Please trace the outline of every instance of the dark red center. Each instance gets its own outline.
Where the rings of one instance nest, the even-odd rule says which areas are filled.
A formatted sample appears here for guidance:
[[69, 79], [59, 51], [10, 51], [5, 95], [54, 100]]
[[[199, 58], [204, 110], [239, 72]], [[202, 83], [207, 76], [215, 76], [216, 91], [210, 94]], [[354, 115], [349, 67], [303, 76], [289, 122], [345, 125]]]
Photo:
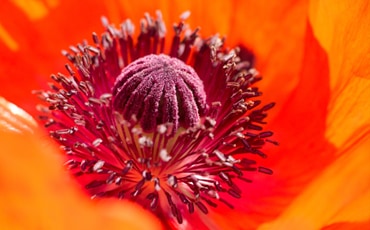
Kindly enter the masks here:
[[200, 121], [200, 116], [204, 114], [206, 107], [206, 96], [202, 82], [193, 68], [178, 59], [162, 54], [151, 54], [138, 59], [125, 67], [117, 79], [113, 91], [113, 106], [115, 110], [123, 114], [124, 119], [129, 120], [136, 119], [140, 124], [143, 130], [147, 132], [152, 132], [159, 124], [173, 123], [173, 133], [181, 126], [187, 128], [195, 125]]

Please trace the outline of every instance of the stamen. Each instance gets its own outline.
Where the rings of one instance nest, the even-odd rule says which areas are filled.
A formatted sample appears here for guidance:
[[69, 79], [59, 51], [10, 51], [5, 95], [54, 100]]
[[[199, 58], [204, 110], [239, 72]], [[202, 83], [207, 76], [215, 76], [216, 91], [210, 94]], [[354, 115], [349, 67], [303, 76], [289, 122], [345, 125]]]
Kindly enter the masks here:
[[265, 144], [279, 144], [271, 139], [273, 132], [264, 129], [266, 114], [276, 104], [272, 103], [262, 106], [257, 98], [262, 94], [254, 84], [262, 78], [253, 67], [253, 55], [243, 47], [224, 49], [224, 38], [215, 35], [205, 40], [198, 36], [199, 28], [192, 30], [185, 23], [191, 12], [182, 13], [179, 23], [174, 25], [174, 37], [167, 51], [165, 46], [166, 30], [161, 13], [156, 11], [157, 18], [153, 18], [148, 14], [142, 19], [137, 40], [133, 38], [135, 25], [128, 19], [117, 30], [105, 17], [101, 20], [107, 31], [100, 36], [92, 34], [93, 46], [86, 42], [70, 47], [70, 51], [61, 51], [73, 65], [65, 65], [67, 75], [61, 74], [51, 75], [53, 82], [48, 90], [33, 91], [45, 104], [37, 107], [41, 114], [39, 118], [54, 140], [58, 142], [68, 159], [65, 165], [94, 200], [109, 197], [132, 200], [151, 210], [170, 223], [189, 223], [188, 214], [208, 214], [210, 208], [218, 208], [220, 202], [233, 209], [233, 199], [245, 199], [247, 193], [240, 184], [253, 182], [248, 178], [251, 173], [273, 174], [272, 170], [259, 164], [258, 158], [266, 158], [263, 148]]

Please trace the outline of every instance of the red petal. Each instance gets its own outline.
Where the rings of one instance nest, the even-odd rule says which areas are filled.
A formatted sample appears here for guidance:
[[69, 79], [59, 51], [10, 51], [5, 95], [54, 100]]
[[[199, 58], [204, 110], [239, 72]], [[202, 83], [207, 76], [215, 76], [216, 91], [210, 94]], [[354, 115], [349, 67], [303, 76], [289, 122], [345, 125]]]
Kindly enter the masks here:
[[299, 81], [297, 87], [286, 100], [282, 107], [280, 114], [270, 122], [269, 128], [276, 132], [274, 138], [280, 142], [280, 146], [268, 146], [265, 150], [269, 156], [266, 160], [258, 161], [275, 171], [272, 176], [257, 174], [253, 177], [253, 183], [244, 185], [243, 201], [232, 203], [238, 206], [236, 211], [223, 210], [222, 215], [228, 218], [220, 221], [220, 225], [229, 223], [237, 228], [247, 226], [246, 221], [253, 228], [266, 221], [277, 217], [305, 188], [329, 163], [335, 160], [335, 150], [331, 144], [327, 142], [325, 135], [327, 106], [329, 99], [329, 74], [326, 54], [313, 36], [312, 31], [308, 25], [305, 41], [305, 53]]
[[150, 213], [146, 211], [141, 207], [128, 201], [107, 200], [97, 203], [88, 199], [62, 168], [62, 161], [57, 154], [58, 150], [41, 136], [34, 122], [29, 115], [14, 105], [0, 98], [0, 144], [1, 148], [0, 157], [0, 225], [4, 229], [103, 229], [162, 229], [159, 221]]
[[267, 3], [263, 1], [234, 1], [234, 12], [230, 23], [232, 26], [229, 35], [228, 41], [233, 44], [240, 43], [249, 47], [256, 54], [256, 66], [263, 76], [263, 80], [259, 84], [264, 93], [264, 97], [267, 102], [272, 101], [278, 102], [277, 107], [270, 111], [275, 115], [281, 108], [281, 104], [298, 84], [301, 77], [302, 62], [304, 57], [305, 47], [305, 33], [307, 22], [307, 13], [308, 5], [307, 1], [283, 0], [285, 1], [275, 1]]
[[351, 147], [342, 149], [339, 151], [344, 154], [338, 158], [310, 183], [307, 187], [290, 205], [278, 218], [271, 223], [265, 225], [263, 229], [319, 229], [323, 226], [329, 225], [333, 223], [348, 222], [357, 222], [368, 221], [370, 218], [370, 211], [369, 207], [370, 197], [370, 170], [367, 166], [361, 167], [362, 163], [370, 161], [370, 155], [367, 154], [370, 147], [370, 136], [368, 135]]
[[[71, 45], [80, 42], [84, 39], [90, 39], [92, 32], [96, 30], [102, 31], [102, 27], [100, 21], [100, 17], [106, 13], [104, 3], [100, 1], [85, 2], [78, 5], [73, 1], [60, 1], [57, 7], [48, 7], [46, 2], [44, 8], [49, 11], [32, 17], [27, 14], [28, 11], [18, 6], [14, 2], [4, 1], [0, 10], [0, 80], [1, 90], [0, 94], [32, 114], [36, 114], [35, 104], [40, 101], [30, 92], [35, 89], [45, 88], [51, 74], [54, 73], [64, 71], [64, 64], [68, 61], [59, 53], [63, 49], [67, 49]], [[16, 45], [16, 50], [9, 46], [8, 42], [4, 42], [3, 36], [1, 36], [1, 29]], [[41, 1], [29, 1], [29, 5], [35, 2]]]

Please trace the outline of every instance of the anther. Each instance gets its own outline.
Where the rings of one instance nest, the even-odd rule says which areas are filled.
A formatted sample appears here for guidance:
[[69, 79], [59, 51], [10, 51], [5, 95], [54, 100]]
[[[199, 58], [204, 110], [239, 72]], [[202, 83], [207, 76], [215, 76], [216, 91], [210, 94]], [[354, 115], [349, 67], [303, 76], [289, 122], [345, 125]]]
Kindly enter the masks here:
[[[158, 10], [156, 20], [146, 13], [140, 25], [138, 39], [134, 39], [134, 24], [127, 19], [118, 30], [105, 18], [101, 18], [106, 31], [102, 36], [92, 35], [93, 45], [84, 42], [61, 52], [73, 65], [65, 65], [68, 75], [58, 74], [52, 75], [48, 90], [33, 91], [45, 104], [36, 108], [42, 113], [39, 118], [68, 157], [65, 165], [93, 199], [109, 197], [129, 199], [149, 208], [161, 217], [170, 217], [171, 226], [176, 220], [178, 228], [200, 227], [193, 222], [191, 213], [199, 216], [206, 228], [210, 222], [203, 216], [223, 203], [230, 208], [234, 208], [232, 200], [226, 198], [244, 199], [245, 188], [241, 183], [251, 183], [248, 174], [256, 172], [271, 175], [273, 170], [258, 165], [256, 157], [266, 158], [263, 147], [266, 143], [279, 144], [270, 138], [274, 133], [263, 128], [268, 110], [274, 107], [275, 103], [260, 106], [261, 101], [254, 99], [262, 94], [253, 84], [262, 78], [253, 67], [253, 55], [244, 48], [224, 49], [224, 39], [216, 35], [205, 40], [198, 33], [199, 28], [191, 30], [184, 20], [189, 17], [190, 12], [183, 13], [178, 24], [174, 24], [174, 35], [170, 46], [165, 45], [166, 28], [161, 14]], [[251, 160], [247, 155], [253, 155]]]

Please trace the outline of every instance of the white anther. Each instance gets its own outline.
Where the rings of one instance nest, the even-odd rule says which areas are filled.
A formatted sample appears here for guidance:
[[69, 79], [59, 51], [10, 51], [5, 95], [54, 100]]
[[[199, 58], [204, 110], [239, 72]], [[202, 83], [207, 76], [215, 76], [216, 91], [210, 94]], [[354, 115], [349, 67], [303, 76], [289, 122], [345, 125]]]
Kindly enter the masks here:
[[97, 171], [103, 167], [105, 163], [104, 161], [100, 160], [96, 162], [93, 167], [93, 171]]
[[198, 36], [195, 40], [193, 45], [196, 49], [198, 52], [200, 50], [204, 43], [203, 39], [202, 39], [199, 37]]
[[150, 27], [153, 23], [153, 22], [152, 18], [151, 18], [149, 13], [147, 12], [145, 12], [144, 15], [145, 19]]
[[137, 135], [142, 133], [141, 129], [136, 127], [133, 127], [131, 130], [132, 134], [136, 134]]
[[219, 199], [220, 197], [218, 193], [214, 190], [210, 190], [206, 193], [209, 195], [214, 198]]
[[132, 24], [131, 20], [127, 19], [124, 23], [124, 27], [128, 35], [131, 35], [129, 36], [133, 35], [135, 27], [133, 23]]
[[233, 163], [229, 162], [223, 162], [223, 165], [228, 167], [232, 167], [233, 165]]
[[148, 172], [147, 170], [144, 170], [142, 173], [143, 178], [146, 178], [146, 176]]
[[210, 44], [216, 48], [218, 48], [222, 46], [223, 44], [222, 40], [217, 33], [216, 35], [212, 36], [210, 40]]
[[253, 106], [254, 105], [254, 101], [250, 100], [249, 100], [244, 103], [250, 106]]
[[165, 37], [166, 31], [166, 27], [164, 23], [163, 18], [161, 11], [157, 10], [156, 12], [157, 18], [157, 20], [156, 20], [158, 24], [158, 31], [157, 29], [159, 37], [161, 38]]
[[101, 19], [101, 23], [102, 23], [104, 27], [108, 27], [109, 26], [109, 22], [107, 18], [108, 17], [102, 16]]
[[163, 124], [159, 125], [158, 124], [157, 131], [158, 133], [163, 134], [167, 131], [167, 127]]
[[159, 179], [158, 178], [154, 178], [154, 185], [155, 183], [154, 187], [157, 192], [161, 190], [160, 183], [159, 184]]
[[225, 155], [221, 152], [219, 150], [215, 150], [214, 152], [218, 158], [222, 161], [226, 161]]
[[237, 160], [232, 156], [230, 154], [227, 158], [227, 161], [230, 162], [235, 163], [239, 163], [240, 161], [241, 160]]
[[216, 124], [216, 120], [212, 118], [208, 117], [206, 117], [206, 119], [210, 124], [213, 128]]
[[121, 177], [117, 177], [115, 180], [115, 184], [119, 185], [121, 183], [122, 179]]
[[152, 147], [153, 145], [153, 143], [151, 139], [145, 136], [143, 136], [138, 139], [138, 143], [139, 143], [141, 147]]
[[204, 176], [198, 174], [195, 174], [191, 175], [191, 178], [195, 180], [197, 185], [208, 185], [212, 186], [213, 184], [214, 183], [209, 180], [213, 180], [210, 177]]
[[100, 96], [100, 100], [106, 100], [112, 98], [112, 94], [110, 93], [105, 93], [101, 95]]
[[96, 147], [100, 145], [103, 141], [101, 138], [96, 138], [98, 139], [95, 139], [92, 143], [94, 147]]
[[227, 54], [222, 57], [223, 61], [225, 61], [225, 62], [231, 59], [236, 56], [235, 52], [232, 51], [234, 50], [231, 51]]
[[162, 161], [167, 162], [171, 159], [171, 157], [168, 153], [166, 149], [161, 149], [159, 153], [159, 155]]
[[175, 182], [175, 177], [172, 175], [168, 177], [167, 182], [172, 188], [176, 183]]
[[190, 11], [186, 11], [184, 12], [180, 15], [180, 19], [184, 21], [185, 20], [189, 18], [191, 14], [191, 12]]
[[254, 76], [258, 75], [259, 73], [255, 68], [251, 68], [250, 70], [249, 68], [249, 73], [250, 73]]
[[185, 44], [180, 44], [178, 50], [178, 55], [181, 56], [185, 50]]

